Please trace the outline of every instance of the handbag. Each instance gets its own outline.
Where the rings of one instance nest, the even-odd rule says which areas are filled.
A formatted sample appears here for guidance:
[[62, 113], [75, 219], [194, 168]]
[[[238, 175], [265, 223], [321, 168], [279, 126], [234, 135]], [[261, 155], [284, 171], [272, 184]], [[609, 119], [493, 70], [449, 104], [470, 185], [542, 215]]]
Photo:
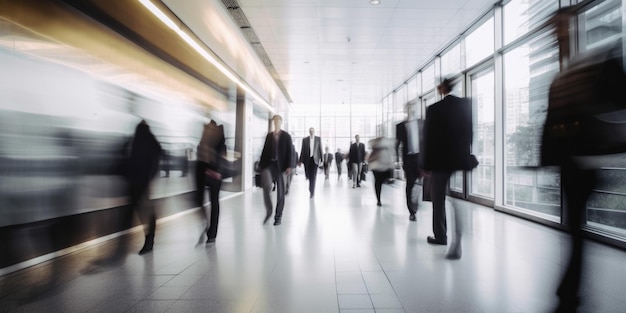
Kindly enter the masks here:
[[216, 180], [221, 180], [222, 178], [222, 174], [214, 170], [210, 169], [206, 169], [205, 171], [205, 175], [207, 179]]
[[463, 169], [467, 171], [472, 170], [478, 166], [479, 164], [479, 162], [474, 154], [470, 154], [467, 159], [466, 163]]

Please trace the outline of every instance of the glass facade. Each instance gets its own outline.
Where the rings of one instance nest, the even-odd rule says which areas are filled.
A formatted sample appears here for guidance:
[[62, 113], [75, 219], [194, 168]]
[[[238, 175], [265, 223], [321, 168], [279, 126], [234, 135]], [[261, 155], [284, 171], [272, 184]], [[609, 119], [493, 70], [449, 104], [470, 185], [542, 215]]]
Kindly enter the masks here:
[[[452, 94], [471, 99], [474, 122], [474, 140], [472, 150], [480, 162], [479, 167], [468, 173], [456, 172], [451, 176], [450, 189], [455, 196], [490, 205], [502, 210], [518, 212], [546, 221], [563, 223], [561, 177], [557, 167], [540, 167], [541, 134], [548, 104], [549, 86], [560, 69], [560, 59], [567, 57], [560, 53], [553, 30], [545, 23], [559, 7], [560, 0], [513, 0], [505, 2], [501, 9], [493, 8], [465, 34], [438, 53], [434, 60], [417, 69], [418, 73], [407, 81], [407, 100], [416, 106], [421, 118], [425, 115], [426, 108], [441, 99], [434, 89], [441, 77], [455, 78], [458, 82]], [[611, 47], [619, 55], [623, 55], [622, 24], [623, 9], [620, 0], [588, 1], [577, 10], [570, 26], [571, 34], [576, 36], [570, 49], [571, 57], [602, 47]], [[626, 184], [626, 168], [609, 167], [599, 170], [599, 183], [588, 202], [585, 217], [588, 229], [626, 237]], [[383, 122], [390, 124], [399, 117], [397, 108], [404, 102], [391, 94], [382, 101]], [[502, 41], [496, 40], [496, 34], [502, 35]]]
[[548, 104], [548, 93], [549, 85], [559, 69], [558, 56], [558, 49], [554, 40], [550, 33], [543, 33], [534, 38], [526, 44], [520, 46], [504, 54], [504, 99], [505, 115], [504, 120], [505, 204], [548, 216], [552, 218], [560, 216], [560, 178], [557, 170], [535, 169], [540, 163], [540, 155], [541, 133], [545, 119], [545, 110]]
[[460, 44], [456, 44], [441, 57], [441, 76], [445, 78], [451, 77], [460, 73], [461, 71], [461, 51]]
[[474, 126], [473, 133], [474, 137], [472, 150], [480, 162], [479, 166], [472, 171], [471, 180], [471, 194], [492, 199], [494, 198], [495, 182], [495, 95], [495, 79], [493, 70], [489, 70], [471, 77], [472, 90], [471, 97], [473, 112]]
[[469, 68], [474, 65], [479, 61], [493, 54], [494, 50], [494, 19], [491, 17], [469, 35], [465, 38], [466, 46], [465, 44], [466, 49], [465, 53], [466, 57], [466, 64]]
[[[340, 148], [342, 153], [348, 153], [350, 145], [354, 140], [354, 136], [358, 134], [361, 142], [365, 143], [379, 135], [377, 132], [383, 132], [384, 124], [376, 123], [386, 117], [380, 112], [388, 112], [385, 108], [393, 107], [392, 99], [384, 101], [382, 111], [380, 105], [370, 104], [330, 105], [324, 106], [321, 112], [316, 108], [302, 112], [293, 112], [290, 116], [289, 132], [291, 135], [296, 148], [296, 152], [300, 153], [302, 138], [309, 135], [309, 127], [315, 127], [315, 136], [321, 136], [323, 147], [328, 147], [330, 152], [335, 152]], [[336, 171], [336, 167], [331, 167], [331, 171]], [[337, 109], [341, 107], [345, 109]]]

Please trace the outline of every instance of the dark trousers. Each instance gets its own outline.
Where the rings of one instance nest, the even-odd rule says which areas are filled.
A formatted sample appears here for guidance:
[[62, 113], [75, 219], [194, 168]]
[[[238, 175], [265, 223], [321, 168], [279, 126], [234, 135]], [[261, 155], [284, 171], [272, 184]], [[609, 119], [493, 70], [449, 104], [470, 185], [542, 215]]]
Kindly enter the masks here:
[[309, 190], [311, 195], [315, 195], [315, 188], [316, 178], [318, 170], [318, 166], [314, 161], [314, 159], [315, 158], [311, 157], [306, 165], [306, 169], [308, 173], [309, 185]]
[[578, 294], [580, 283], [581, 272], [583, 267], [583, 243], [584, 239], [583, 232], [581, 228], [584, 222], [583, 218], [586, 210], [586, 203], [595, 185], [597, 172], [593, 170], [582, 169], [569, 159], [562, 166], [561, 171], [565, 201], [564, 217], [570, 229], [571, 241], [571, 248], [569, 261], [557, 291], [560, 301], [559, 306], [560, 312], [574, 312], [578, 304]]
[[447, 241], [447, 229], [445, 205], [448, 183], [452, 173], [451, 171], [433, 171], [431, 174], [431, 194], [433, 209], [433, 232], [436, 239], [439, 240]]
[[350, 162], [346, 161], [347, 171], [348, 179], [352, 179], [352, 175], [351, 166]]
[[375, 171], [373, 170], [372, 172], [374, 176], [375, 181], [374, 179], [375, 192], [378, 204], [379, 203], [381, 202], [381, 194], [382, 186], [384, 183], [389, 177], [389, 172], [387, 171]]
[[342, 166], [340, 162], [337, 162], [337, 166], [336, 164], [337, 167], [338, 177], [340, 177], [342, 173]]
[[129, 185], [129, 194], [130, 206], [136, 213], [140, 221], [144, 227], [144, 231], [146, 239], [146, 244], [151, 245], [153, 244], [156, 230], [156, 215], [154, 206], [152, 202], [148, 197], [149, 183], [131, 183]]
[[329, 175], [330, 167], [331, 166], [329, 162], [323, 164], [323, 168], [325, 177], [325, 179], [329, 179]]
[[278, 163], [272, 161], [271, 165], [265, 168], [261, 172], [261, 177], [262, 183], [261, 183], [263, 190], [264, 202], [266, 209], [267, 215], [271, 215], [272, 209], [273, 211], [270, 192], [272, 187], [272, 181], [274, 181], [276, 185], [276, 198], [277, 200], [275, 216], [275, 220], [280, 220], [282, 217], [284, 207], [285, 197], [285, 186], [283, 176], [283, 174], [278, 167]]
[[[200, 207], [201, 214], [207, 223], [207, 235], [210, 240], [216, 238], [218, 226], [220, 209], [219, 204], [219, 194], [221, 187], [221, 180], [207, 177], [205, 172], [208, 167], [206, 163], [198, 161], [196, 168], [196, 206]], [[209, 190], [209, 197], [211, 208], [210, 216], [208, 216], [204, 207], [204, 198], [207, 186]]]
[[419, 158], [417, 154], [412, 155], [407, 155], [403, 162], [403, 166], [405, 174], [406, 184], [406, 198], [407, 208], [410, 214], [415, 214], [417, 210], [417, 202], [413, 202], [413, 190], [420, 175], [419, 176], [418, 160]]

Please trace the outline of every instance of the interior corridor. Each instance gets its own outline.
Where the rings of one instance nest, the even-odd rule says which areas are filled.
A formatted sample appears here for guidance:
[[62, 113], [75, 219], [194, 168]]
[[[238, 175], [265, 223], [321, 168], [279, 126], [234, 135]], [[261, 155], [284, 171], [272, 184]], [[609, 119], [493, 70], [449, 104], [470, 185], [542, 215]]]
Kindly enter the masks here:
[[[452, 203], [468, 211], [469, 221], [463, 243], [463, 258], [455, 261], [443, 259], [447, 247], [430, 245], [425, 241], [431, 230], [431, 202], [420, 202], [416, 222], [410, 222], [405, 202], [403, 181], [383, 186], [382, 208], [376, 205], [371, 173], [360, 188], [353, 189], [345, 176], [340, 180], [333, 174], [328, 181], [319, 174], [315, 199], [309, 200], [308, 185], [301, 168], [287, 196], [282, 226], [262, 225], [264, 214], [262, 190], [258, 188], [222, 200], [218, 237], [216, 243], [196, 245], [202, 226], [197, 210], [158, 222], [154, 252], [144, 256], [137, 255], [143, 241], [143, 233], [139, 231], [133, 233], [128, 255], [123, 263], [103, 264], [94, 261], [106, 256], [115, 240], [92, 246], [0, 278], [0, 312], [307, 312], [376, 313], [423, 312], [550, 312], [556, 302], [555, 290], [567, 255], [568, 237], [566, 233], [470, 203], [452, 199]], [[626, 252], [594, 242], [587, 242], [586, 258], [588, 267], [583, 279], [581, 312], [624, 312], [626, 308]]]

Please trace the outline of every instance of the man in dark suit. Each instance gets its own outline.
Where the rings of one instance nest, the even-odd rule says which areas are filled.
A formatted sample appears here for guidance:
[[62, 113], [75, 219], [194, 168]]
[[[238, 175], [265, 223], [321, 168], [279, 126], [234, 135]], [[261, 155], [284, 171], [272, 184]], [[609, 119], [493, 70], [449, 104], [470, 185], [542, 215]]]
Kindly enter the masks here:
[[328, 180], [329, 178], [329, 173], [331, 165], [333, 161], [333, 154], [329, 152], [329, 148], [327, 147], [325, 147], [325, 152], [323, 156], [323, 167], [325, 176], [325, 180]]
[[319, 136], [314, 136], [315, 129], [312, 126], [309, 130], [310, 136], [303, 139], [301, 149], [300, 158], [299, 162], [304, 163], [306, 175], [309, 181], [310, 198], [313, 198], [315, 193], [315, 187], [317, 172], [322, 160], [323, 156], [321, 144], [321, 140]]
[[340, 149], [337, 149], [337, 151], [335, 154], [335, 160], [337, 168], [338, 176], [338, 180], [340, 179], [342, 172], [342, 165], [344, 158], [344, 156]]
[[350, 146], [349, 155], [349, 161], [350, 165], [351, 175], [353, 179], [353, 188], [357, 187], [361, 187], [360, 182], [361, 184], [361, 176], [362, 164], [365, 158], [365, 147], [363, 143], [359, 142], [360, 137], [357, 133], [355, 136], [355, 142]]
[[[437, 87], [438, 92], [443, 96], [442, 100], [427, 108], [424, 130], [424, 169], [431, 171], [431, 194], [433, 205], [433, 227], [434, 237], [430, 236], [427, 239], [428, 243], [443, 245], [447, 245], [447, 229], [445, 211], [445, 202], [448, 183], [452, 173], [458, 170], [467, 170], [470, 157], [471, 147], [473, 137], [472, 114], [471, 101], [450, 95], [453, 85], [450, 80], [446, 79]], [[455, 214], [456, 227], [455, 240], [447, 254], [447, 258], [460, 258], [461, 254], [460, 237], [460, 221]]]
[[273, 180], [276, 184], [277, 200], [274, 226], [279, 226], [281, 223], [285, 199], [285, 186], [283, 173], [289, 176], [291, 169], [291, 162], [293, 145], [291, 136], [286, 132], [281, 130], [282, 118], [280, 115], [275, 115], [271, 118], [274, 124], [274, 131], [269, 133], [266, 138], [259, 164], [261, 171], [261, 177], [264, 199], [266, 210], [266, 216], [264, 220], [264, 224], [268, 221], [272, 214], [272, 203], [270, 193]]
[[408, 108], [408, 116], [407, 120], [396, 125], [396, 143], [395, 147], [396, 151], [396, 161], [400, 163], [399, 154], [399, 149], [402, 145], [402, 165], [405, 173], [406, 187], [406, 198], [407, 208], [410, 215], [409, 219], [412, 221], [416, 221], [415, 214], [417, 210], [417, 202], [413, 202], [412, 193], [414, 187], [417, 179], [420, 177], [419, 162], [420, 128], [412, 108]]

